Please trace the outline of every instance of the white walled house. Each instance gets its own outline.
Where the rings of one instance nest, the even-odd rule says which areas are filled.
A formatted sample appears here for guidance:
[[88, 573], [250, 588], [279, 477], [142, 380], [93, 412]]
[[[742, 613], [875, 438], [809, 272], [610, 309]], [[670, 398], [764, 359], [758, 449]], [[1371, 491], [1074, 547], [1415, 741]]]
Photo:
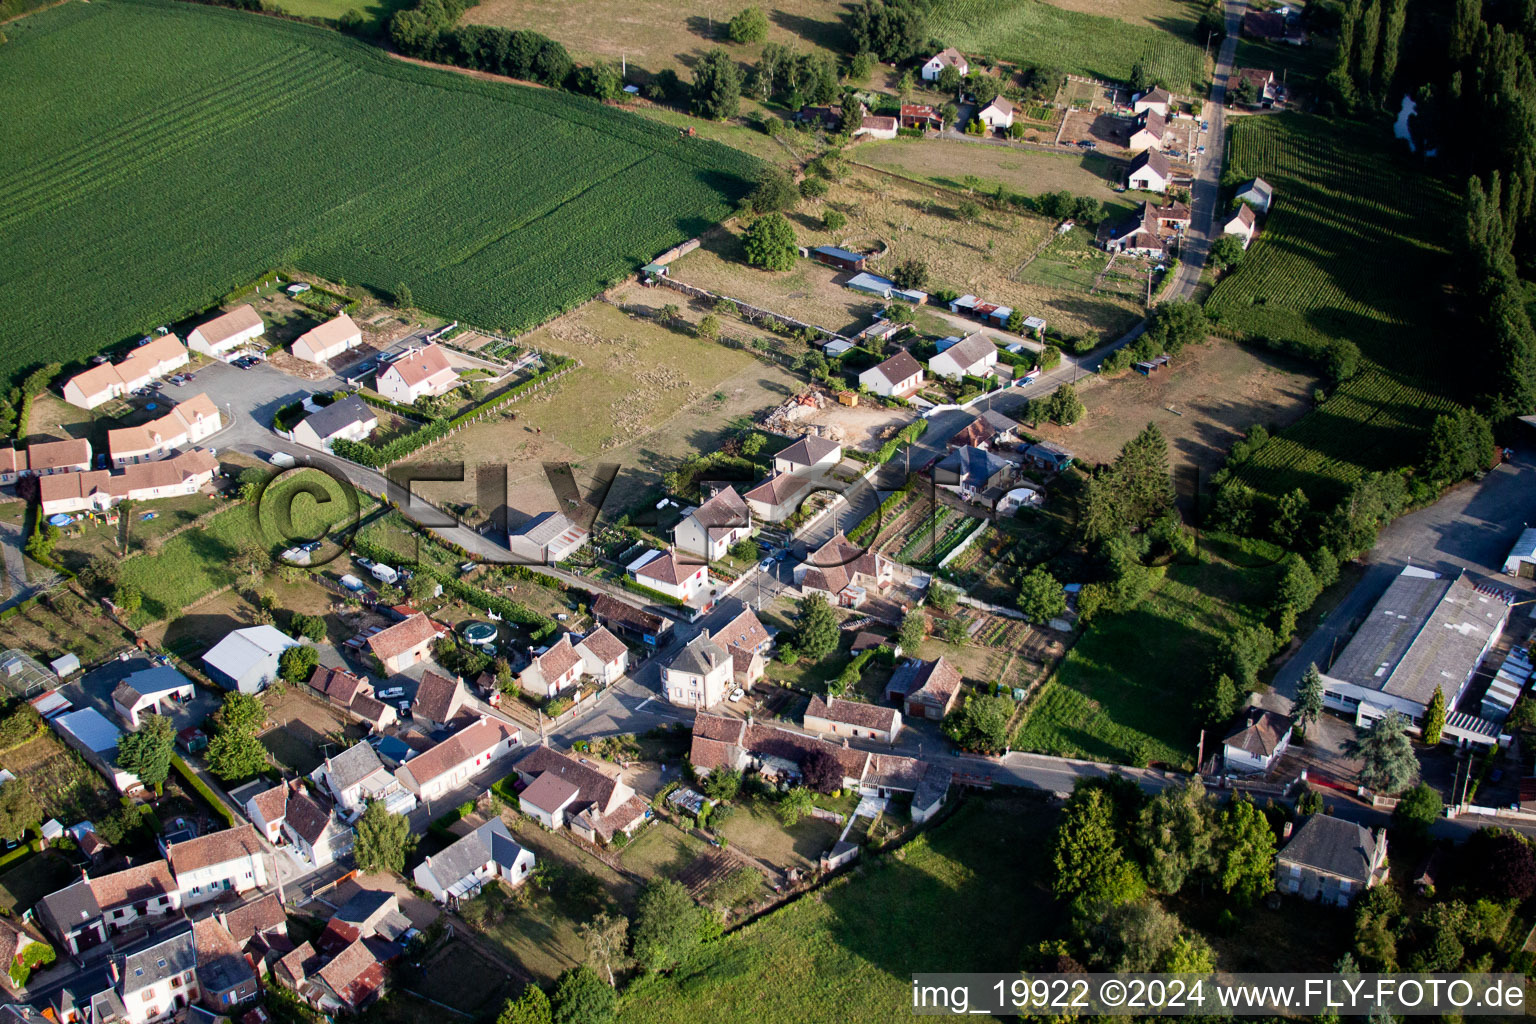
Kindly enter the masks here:
[[482, 716], [477, 723], [464, 729], [402, 765], [396, 771], [396, 776], [405, 787], [424, 802], [438, 799], [466, 783], [470, 778], [519, 749], [521, 734], [517, 728], [501, 719]]
[[373, 747], [365, 742], [359, 742], [323, 762], [310, 776], [325, 789], [338, 806], [350, 813], [361, 813], [369, 800], [383, 800], [391, 813], [407, 813], [416, 806], [416, 798], [385, 765]]
[[217, 898], [228, 892], [240, 893], [268, 885], [265, 850], [254, 827], [248, 824], [169, 845], [167, 857], [184, 905], [192, 905]]
[[938, 353], [928, 361], [928, 369], [935, 376], [957, 381], [966, 375], [982, 377], [989, 375], [998, 360], [997, 346], [986, 334], [975, 332]]
[[498, 879], [514, 887], [526, 881], [536, 866], [534, 853], [515, 841], [500, 817], [494, 817], [440, 852], [423, 860], [414, 870], [412, 877], [417, 886], [429, 893], [436, 902], [453, 906], [460, 900], [472, 897], [490, 880]]
[[207, 450], [194, 448], [167, 459], [126, 465], [121, 472], [98, 470], [44, 476], [39, 482], [39, 497], [43, 515], [91, 510], [104, 512], [123, 500], [150, 501], [171, 497], [193, 495], [210, 482], [219, 465]]
[[264, 334], [265, 326], [259, 315], [250, 304], [245, 304], [200, 325], [188, 335], [187, 343], [190, 350], [225, 361], [238, 349]]
[[876, 739], [894, 745], [902, 727], [900, 711], [892, 707], [845, 700], [838, 698], [813, 696], [803, 716], [802, 724], [808, 730], [855, 738]]
[[1148, 111], [1153, 111], [1163, 117], [1168, 116], [1172, 102], [1171, 94], [1159, 85], [1133, 98], [1132, 109], [1133, 114], [1139, 115]]
[[166, 334], [135, 347], [119, 363], [101, 363], [77, 374], [64, 384], [62, 394], [65, 401], [80, 408], [93, 409], [112, 399], [121, 397], [186, 365], [190, 358], [186, 348], [174, 334]]
[[296, 358], [315, 363], [322, 363], [362, 344], [362, 335], [360, 329], [348, 314], [342, 313], [335, 318], [316, 327], [302, 335], [291, 344], [291, 352]]
[[364, 441], [378, 428], [378, 419], [371, 406], [356, 395], [352, 395], [316, 410], [295, 426], [292, 432], [294, 442], [318, 450], [328, 450], [335, 440]]
[[583, 672], [583, 658], [571, 641], [569, 633], [563, 635], [544, 652], [533, 657], [528, 665], [519, 675], [519, 684], [525, 691], [543, 697], [554, 697], [578, 684]]
[[1135, 156], [1131, 163], [1127, 179], [1128, 188], [1138, 190], [1165, 193], [1171, 179], [1171, 170], [1166, 156], [1158, 150], [1149, 149]]
[[969, 64], [965, 57], [957, 50], [951, 47], [943, 50], [929, 59], [922, 67], [921, 76], [924, 81], [931, 82], [936, 82], [945, 67], [955, 67], [962, 78], [969, 73]]
[[1240, 203], [1224, 223], [1222, 229], [1223, 235], [1231, 235], [1239, 238], [1245, 250], [1251, 242], [1257, 225], [1257, 217], [1252, 207], [1245, 203]]
[[753, 529], [749, 507], [733, 487], [724, 487], [682, 519], [673, 529], [674, 542], [679, 549], [709, 561], [715, 561], [724, 557], [733, 544], [752, 535]]
[[165, 458], [184, 446], [198, 444], [219, 431], [223, 425], [218, 408], [206, 394], [201, 393], [177, 405], [163, 416], [138, 426], [108, 430], [110, 460], [117, 466]]
[[195, 971], [197, 964], [193, 932], [189, 929], [165, 939], [148, 948], [122, 958], [120, 966], [114, 963], [116, 979], [128, 1024], [143, 1024], [168, 1018], [197, 1002], [199, 994]]
[[674, 550], [663, 552], [653, 552], [630, 564], [628, 568], [631, 575], [642, 585], [683, 602], [691, 601], [709, 585], [706, 563], [682, 560]]
[[376, 374], [375, 382], [376, 390], [387, 399], [401, 405], [411, 405], [420, 397], [442, 395], [458, 385], [458, 373], [451, 367], [445, 351], [440, 345], [431, 344], [394, 361]]
[[998, 131], [1005, 131], [1013, 126], [1015, 115], [1015, 109], [1011, 101], [1000, 95], [992, 100], [978, 111], [976, 116], [989, 130]]
[[617, 637], [604, 627], [598, 627], [576, 645], [575, 650], [581, 657], [583, 674], [607, 685], [622, 677], [627, 670], [630, 650]]
[[885, 397], [907, 397], [921, 386], [923, 379], [922, 365], [904, 349], [876, 366], [865, 370], [859, 374], [858, 383], [874, 394]]
[[685, 646], [662, 671], [663, 692], [669, 702], [675, 705], [703, 709], [713, 707], [724, 699], [733, 684], [734, 662], [730, 653], [703, 631]]
[[1267, 772], [1286, 752], [1292, 737], [1292, 721], [1291, 717], [1253, 706], [1244, 709], [1237, 725], [1223, 740], [1223, 754], [1227, 770], [1231, 772]]

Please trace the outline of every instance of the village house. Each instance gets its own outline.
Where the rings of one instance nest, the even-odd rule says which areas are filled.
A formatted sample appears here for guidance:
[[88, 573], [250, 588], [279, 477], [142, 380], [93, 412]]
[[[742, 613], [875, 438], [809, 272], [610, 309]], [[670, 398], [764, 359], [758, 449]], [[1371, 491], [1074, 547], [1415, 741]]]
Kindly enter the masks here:
[[292, 438], [294, 442], [316, 450], [329, 450], [332, 443], [337, 440], [364, 442], [378, 427], [379, 421], [372, 407], [357, 395], [352, 395], [320, 408], [298, 423], [292, 430]]
[[420, 679], [412, 707], [413, 716], [429, 725], [444, 726], [453, 721], [463, 708], [467, 695], [460, 679], [428, 670]]
[[411, 406], [420, 397], [442, 395], [458, 385], [458, 374], [450, 364], [445, 350], [440, 346], [433, 344], [420, 349], [414, 349], [376, 373], [375, 388], [384, 398], [401, 405]]
[[268, 842], [276, 845], [282, 840], [284, 820], [286, 816], [289, 788], [286, 781], [251, 795], [245, 802], [243, 808], [247, 817]]
[[315, 943], [321, 953], [338, 954], [359, 940], [378, 940], [405, 945], [416, 931], [411, 921], [401, 910], [397, 893], [388, 890], [359, 888], [333, 913]]
[[633, 578], [640, 584], [683, 603], [690, 602], [709, 585], [707, 565], [701, 562], [685, 560], [673, 549], [664, 552], [650, 551], [626, 567]]
[[493, 817], [440, 852], [423, 860], [415, 869], [412, 876], [415, 884], [428, 893], [436, 902], [451, 906], [476, 895], [487, 882], [496, 878], [513, 887], [525, 882], [536, 866], [536, 859], [532, 851], [517, 843], [500, 817]]
[[61, 389], [65, 401], [80, 408], [93, 409], [115, 398], [120, 398], [186, 365], [190, 358], [186, 348], [177, 336], [167, 333], [134, 347], [118, 364], [102, 362], [72, 377]]
[[943, 116], [933, 107], [925, 104], [901, 104], [899, 114], [900, 128], [942, 131], [944, 126]]
[[670, 630], [671, 621], [663, 617], [636, 607], [605, 593], [599, 593], [591, 604], [591, 612], [596, 622], [615, 633], [630, 636], [649, 648], [655, 648]]
[[447, 630], [423, 614], [418, 612], [368, 638], [370, 652], [377, 658], [386, 674], [396, 674], [427, 659], [432, 641], [446, 634]]
[[1149, 149], [1161, 149], [1167, 130], [1167, 119], [1151, 109], [1137, 116], [1132, 123], [1132, 129], [1126, 143], [1127, 148], [1134, 154]]
[[203, 666], [212, 680], [224, 688], [250, 694], [257, 693], [279, 678], [279, 662], [283, 651], [302, 644], [270, 625], [260, 625], [233, 630], [203, 656]]
[[885, 688], [885, 700], [900, 699], [905, 717], [941, 721], [952, 709], [962, 687], [962, 680], [958, 671], [941, 656], [933, 661], [907, 660], [900, 665]]
[[1282, 10], [1263, 11], [1251, 10], [1244, 13], [1241, 28], [1244, 35], [1260, 40], [1280, 42], [1295, 46], [1305, 45], [1308, 35]]
[[395, 773], [398, 780], [421, 801], [428, 802], [441, 798], [512, 753], [520, 745], [521, 733], [516, 727], [501, 719], [481, 716], [478, 722], [463, 729], [397, 768]]
[[291, 784], [282, 831], [292, 850], [305, 862], [313, 868], [321, 868], [329, 865], [352, 848], [353, 840], [352, 830], [336, 821], [330, 804], [310, 795], [297, 779]]
[[984, 124], [988, 130], [999, 132], [1005, 132], [1014, 125], [1015, 109], [1013, 103], [1000, 95], [995, 97], [977, 112], [976, 118]]
[[195, 950], [196, 977], [202, 1006], [216, 1013], [227, 1013], [257, 997], [259, 984], [256, 972], [241, 947], [218, 916], [211, 916], [194, 921], [192, 932]]
[[265, 976], [277, 959], [295, 947], [288, 933], [287, 919], [283, 904], [276, 893], [270, 893], [225, 912], [219, 912], [218, 917], [233, 939], [250, 959], [259, 975]]
[[925, 62], [921, 71], [921, 76], [924, 81], [936, 82], [945, 67], [954, 67], [963, 79], [969, 72], [970, 67], [966, 58], [957, 50], [951, 47], [944, 49]]
[[1387, 839], [1384, 829], [1374, 831], [1352, 822], [1317, 813], [1308, 817], [1278, 852], [1276, 859], [1276, 885], [1278, 891], [1347, 907], [1356, 895], [1386, 880], [1388, 876]]
[[1254, 706], [1243, 708], [1237, 725], [1223, 740], [1223, 755], [1228, 772], [1266, 772], [1283, 756], [1291, 740], [1293, 721], [1288, 716]]
[[624, 675], [628, 667], [629, 649], [607, 629], [599, 626], [576, 644], [575, 649], [581, 659], [583, 675], [595, 679], [602, 685], [609, 685]]
[[923, 384], [923, 366], [906, 351], [902, 350], [875, 366], [861, 372], [858, 377], [858, 384], [872, 393], [884, 397], [908, 397]]
[[299, 359], [317, 364], [325, 362], [361, 344], [362, 336], [360, 328], [345, 312], [314, 328], [297, 338], [290, 346], [291, 353]]
[[329, 958], [320, 954], [307, 942], [281, 960], [277, 974], [280, 980], [296, 991], [305, 1002], [329, 1016], [341, 1013], [354, 1013], [370, 1005], [383, 995], [387, 980], [386, 966], [379, 953], [366, 939], [359, 939]]
[[887, 140], [897, 138], [899, 123], [897, 117], [870, 115], [866, 115], [862, 119], [860, 124], [853, 133], [854, 137], [866, 136], [879, 140]]
[[199, 999], [195, 973], [197, 961], [193, 931], [188, 929], [143, 950], [123, 957], [120, 963], [114, 962], [125, 1020], [130, 1024], [144, 1024], [171, 1016], [191, 1005]]
[[1231, 235], [1239, 238], [1245, 250], [1252, 241], [1257, 225], [1257, 217], [1252, 207], [1245, 203], [1239, 203], [1221, 227], [1224, 235]]
[[583, 659], [572, 642], [570, 633], [565, 633], [543, 652], [532, 657], [528, 666], [518, 676], [519, 685], [525, 692], [541, 697], [552, 698], [575, 686], [581, 678], [583, 669]]
[[1053, 442], [1038, 442], [1025, 449], [1023, 454], [1027, 465], [1048, 472], [1060, 472], [1071, 466], [1075, 458], [1074, 453], [1062, 446]]
[[259, 836], [254, 827], [248, 824], [169, 844], [167, 857], [184, 905], [196, 904], [220, 897], [228, 893], [242, 893], [268, 884], [266, 855]]
[[21, 465], [18, 455], [17, 475], [31, 475], [45, 478], [53, 475], [85, 472], [91, 468], [92, 448], [87, 439], [66, 439], [33, 443], [25, 451], [25, 466]]
[[1129, 189], [1165, 193], [1171, 181], [1171, 171], [1167, 157], [1157, 149], [1147, 149], [1132, 159], [1126, 181]]
[[114, 937], [131, 928], [152, 927], [179, 911], [182, 903], [177, 885], [165, 863], [155, 861], [92, 879], [83, 873], [81, 879], [42, 898], [36, 905], [37, 920], [56, 941], [61, 952], [80, 959], [87, 959], [93, 950], [108, 951]]
[[673, 537], [676, 548], [712, 562], [721, 559], [737, 541], [751, 536], [753, 529], [750, 511], [746, 503], [733, 487], [727, 486], [714, 493], [710, 498], [688, 514], [673, 529]]
[[192, 351], [228, 362], [236, 350], [264, 334], [265, 326], [259, 315], [250, 304], [244, 304], [198, 326], [188, 335], [187, 344]]
[[713, 640], [723, 646], [732, 659], [732, 678], [736, 685], [749, 688], [763, 676], [768, 652], [772, 644], [772, 638], [750, 607], [743, 605], [741, 611], [729, 622], [713, 633]]
[[733, 682], [734, 664], [731, 655], [717, 642], [711, 638], [707, 630], [703, 630], [686, 645], [662, 670], [663, 692], [669, 702], [678, 706], [701, 708], [713, 707], [724, 699]]
[[1161, 259], [1166, 252], [1155, 208], [1150, 201], [1144, 201], [1135, 213], [1125, 220], [1118, 222], [1113, 222], [1107, 219], [1101, 223], [1097, 233], [1097, 242], [1106, 251]]
[[901, 713], [894, 708], [829, 697], [813, 696], [802, 718], [802, 724], [807, 730], [830, 733], [834, 735], [874, 739], [894, 744], [901, 729]]
[[316, 668], [308, 684], [314, 691], [332, 703], [347, 710], [353, 717], [369, 726], [372, 731], [379, 732], [397, 723], [398, 713], [394, 706], [378, 700], [374, 694], [374, 689], [367, 679], [358, 677], [344, 669], [322, 666]]
[[843, 450], [841, 444], [813, 435], [805, 435], [778, 453], [773, 459], [773, 472], [764, 481], [745, 493], [743, 497], [753, 517], [770, 522], [780, 522], [792, 515], [808, 493], [826, 482], [830, 473], [842, 460]]
[[936, 485], [956, 493], [965, 500], [978, 500], [989, 490], [1009, 483], [1016, 476], [1017, 466], [986, 449], [975, 447], [956, 448], [934, 465], [931, 475]]
[[1165, 118], [1169, 115], [1172, 102], [1172, 96], [1165, 88], [1158, 86], [1134, 97], [1132, 103], [1132, 113], [1138, 115], [1150, 111], [1154, 112]]
[[588, 542], [591, 532], [575, 523], [562, 513], [550, 511], [539, 514], [508, 532], [509, 550], [531, 564], [555, 565], [570, 557]]
[[997, 345], [987, 336], [979, 331], [968, 335], [963, 339], [944, 348], [928, 361], [928, 369], [934, 376], [956, 381], [967, 375], [981, 377], [989, 376], [998, 359]]
[[[1271, 70], [1255, 68], [1235, 68], [1229, 76], [1226, 95], [1229, 103], [1243, 103], [1256, 108], [1270, 108], [1283, 101], [1284, 88]], [[1251, 101], [1243, 100], [1250, 95]]]
[[982, 448], [992, 448], [1016, 443], [1019, 424], [998, 412], [987, 408], [947, 440], [946, 448], [950, 450], [971, 446]]
[[112, 692], [113, 709], [130, 730], [138, 730], [144, 715], [167, 715], [175, 712], [177, 704], [189, 701], [194, 697], [194, 684], [176, 669], [168, 666], [157, 666], [131, 673]]
[[109, 451], [112, 462], [118, 466], [165, 458], [179, 448], [201, 442], [219, 431], [223, 425], [219, 411], [207, 394], [201, 393], [175, 406], [162, 417], [138, 426], [108, 430]]
[[1272, 186], [1262, 178], [1255, 178], [1239, 186], [1233, 198], [1235, 202], [1250, 205], [1260, 214], [1267, 214], [1270, 209], [1274, 195]]
[[894, 565], [888, 558], [851, 543], [840, 530], [793, 569], [794, 582], [805, 594], [820, 593], [836, 606], [858, 608], [872, 595], [879, 596], [894, 579]]
[[102, 470], [66, 473], [56, 476], [44, 476], [39, 482], [40, 508], [45, 516], [86, 511], [106, 511], [126, 499], [138, 502], [195, 494], [211, 482], [219, 464], [205, 449], [192, 449], [164, 460], [127, 465], [120, 474]]
[[608, 843], [617, 833], [631, 835], [652, 816], [648, 805], [632, 788], [608, 773], [603, 766], [559, 752], [547, 746], [537, 746], [514, 766], [519, 776], [526, 784], [520, 795], [520, 808], [552, 830], [567, 826], [578, 836], [592, 843]]
[[326, 760], [310, 775], [348, 815], [360, 815], [370, 800], [382, 800], [390, 813], [404, 814], [415, 808], [416, 798], [385, 765], [373, 745], [361, 741]]

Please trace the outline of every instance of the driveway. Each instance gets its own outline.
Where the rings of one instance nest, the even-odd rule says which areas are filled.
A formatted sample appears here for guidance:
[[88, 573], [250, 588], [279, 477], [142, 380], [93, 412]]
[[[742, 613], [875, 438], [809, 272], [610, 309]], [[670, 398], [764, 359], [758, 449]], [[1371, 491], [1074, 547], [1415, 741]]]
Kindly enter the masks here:
[[1461, 570], [1498, 579], [1500, 585], [1521, 592], [1521, 600], [1536, 596], [1536, 582], [1502, 575], [1502, 562], [1536, 507], [1536, 453], [1520, 449], [1511, 461], [1494, 469], [1481, 482], [1462, 485], [1431, 506], [1397, 519], [1382, 531], [1377, 544], [1366, 557], [1367, 574], [1278, 672], [1265, 704], [1288, 712], [1301, 678], [1310, 663], [1326, 668], [1353, 632], [1353, 628], [1407, 563], [1451, 575]]
[[34, 589], [26, 578], [22, 532], [20, 527], [12, 523], [0, 522], [0, 555], [3, 555], [4, 569], [9, 595], [5, 601], [0, 604], [0, 609], [10, 607], [30, 597]]

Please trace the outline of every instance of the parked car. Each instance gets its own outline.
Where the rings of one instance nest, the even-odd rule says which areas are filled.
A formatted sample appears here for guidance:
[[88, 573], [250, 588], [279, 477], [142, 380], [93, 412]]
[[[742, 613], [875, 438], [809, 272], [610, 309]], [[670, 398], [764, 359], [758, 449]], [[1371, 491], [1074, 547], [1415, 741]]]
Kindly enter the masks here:
[[1209, 125], [1207, 121], [1202, 121], [1200, 125], [1200, 132], [1209, 132]]
[[744, 696], [745, 692], [742, 688], [738, 687], [731, 692], [728, 699], [733, 702], [741, 700]]
[[187, 382], [191, 382], [195, 380], [196, 374], [189, 372], [183, 376], [183, 380]]
[[379, 700], [395, 700], [403, 697], [405, 692], [403, 687], [393, 687], [378, 691], [376, 695]]
[[364, 569], [371, 569], [374, 564], [373, 561], [363, 556], [355, 555], [353, 557], [355, 563], [360, 567]]
[[1205, 145], [1199, 145], [1197, 148], [1197, 154], [1204, 154], [1206, 149]]

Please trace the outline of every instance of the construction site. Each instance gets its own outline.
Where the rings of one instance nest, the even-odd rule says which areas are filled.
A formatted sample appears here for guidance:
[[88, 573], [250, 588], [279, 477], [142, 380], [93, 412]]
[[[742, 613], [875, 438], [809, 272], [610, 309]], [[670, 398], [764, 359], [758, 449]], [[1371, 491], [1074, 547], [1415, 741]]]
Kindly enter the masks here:
[[794, 436], [812, 434], [851, 448], [871, 451], [877, 449], [911, 421], [911, 410], [889, 408], [855, 392], [845, 391], [834, 393], [823, 387], [813, 386], [802, 391], [769, 412], [760, 423], [764, 428], [775, 433]]

